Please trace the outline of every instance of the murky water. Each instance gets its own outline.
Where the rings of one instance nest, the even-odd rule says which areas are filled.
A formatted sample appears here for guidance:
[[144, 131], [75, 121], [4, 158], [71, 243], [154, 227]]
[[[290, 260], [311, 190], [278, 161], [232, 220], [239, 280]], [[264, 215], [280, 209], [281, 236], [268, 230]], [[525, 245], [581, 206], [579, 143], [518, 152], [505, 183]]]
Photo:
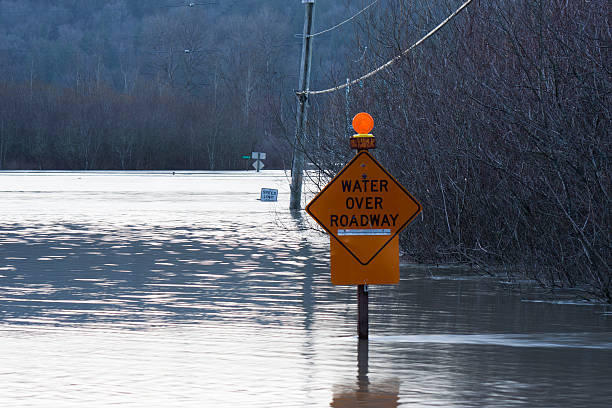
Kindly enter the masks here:
[[[521, 296], [486, 279], [476, 279], [457, 269], [403, 267], [401, 285], [370, 288], [370, 342], [359, 342], [356, 337], [356, 288], [330, 285], [327, 238], [307, 229], [310, 220], [289, 214], [287, 181], [282, 172], [168, 173], [0, 172], [0, 407], [23, 407], [359, 407], [440, 406], [609, 407], [612, 400], [612, 311], [604, 306], [524, 301]], [[280, 189], [278, 204], [257, 201], [261, 187]]]

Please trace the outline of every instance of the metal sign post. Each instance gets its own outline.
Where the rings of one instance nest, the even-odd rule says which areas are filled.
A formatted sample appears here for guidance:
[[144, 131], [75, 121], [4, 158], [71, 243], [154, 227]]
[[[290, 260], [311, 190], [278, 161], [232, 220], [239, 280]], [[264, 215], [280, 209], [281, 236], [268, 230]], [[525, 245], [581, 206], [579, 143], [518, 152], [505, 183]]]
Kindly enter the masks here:
[[399, 284], [399, 232], [417, 217], [422, 208], [419, 202], [379, 163], [367, 151], [376, 147], [376, 139], [370, 133], [374, 124], [371, 115], [361, 112], [353, 120], [353, 127], [359, 133], [350, 138], [350, 146], [357, 151], [356, 155], [315, 197], [306, 207], [306, 211], [330, 234], [331, 266], [332, 283], [342, 285], [358, 285], [358, 328], [359, 338], [368, 338], [368, 284]]
[[252, 166], [256, 169], [257, 173], [265, 167], [262, 161], [262, 160], [266, 159], [266, 153], [260, 152], [252, 152], [251, 158], [255, 160], [255, 161]]
[[248, 160], [252, 159], [250, 155], [244, 155], [243, 154], [242, 159], [245, 159], [246, 164], [246, 168], [245, 168], [248, 172], [248, 163], [249, 165]]

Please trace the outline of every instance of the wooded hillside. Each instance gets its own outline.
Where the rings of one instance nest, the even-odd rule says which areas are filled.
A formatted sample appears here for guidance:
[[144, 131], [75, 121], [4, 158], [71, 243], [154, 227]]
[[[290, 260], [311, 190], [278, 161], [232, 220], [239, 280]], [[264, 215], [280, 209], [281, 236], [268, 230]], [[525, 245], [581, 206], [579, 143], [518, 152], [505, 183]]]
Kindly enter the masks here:
[[[255, 150], [268, 151], [267, 167], [283, 167], [290, 158], [289, 140], [293, 137], [295, 95], [292, 91], [297, 87], [304, 8], [300, 1], [201, 1], [190, 7], [187, 2], [172, 0], [135, 1], [131, 0], [98, 1], [94, 0], [19, 1], [1, 0], [0, 8], [0, 169], [30, 168], [41, 169], [227, 169], [244, 168], [241, 156]], [[341, 50], [353, 30], [345, 30], [317, 45], [316, 70], [327, 74], [336, 64], [342, 64]], [[316, 17], [317, 26], [329, 24], [355, 11], [356, 4], [320, 1]]]

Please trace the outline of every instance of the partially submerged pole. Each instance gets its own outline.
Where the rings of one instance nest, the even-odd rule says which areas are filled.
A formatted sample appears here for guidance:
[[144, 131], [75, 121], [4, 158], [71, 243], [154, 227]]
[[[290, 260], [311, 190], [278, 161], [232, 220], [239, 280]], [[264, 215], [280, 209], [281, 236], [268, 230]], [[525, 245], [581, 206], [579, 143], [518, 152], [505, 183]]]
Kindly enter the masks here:
[[307, 118], [307, 105], [311, 66], [312, 54], [312, 37], [314, 14], [314, 6], [315, 0], [302, 0], [302, 3], [306, 5], [304, 26], [303, 33], [303, 42], [298, 95], [297, 119], [292, 165], [292, 177], [290, 201], [290, 210], [301, 210], [301, 202], [302, 182], [304, 166], [304, 152], [303, 147], [305, 136], [305, 129]]
[[368, 286], [365, 284], [360, 284], [357, 291], [358, 295], [358, 335], [359, 339], [368, 339], [369, 329], [368, 290]]

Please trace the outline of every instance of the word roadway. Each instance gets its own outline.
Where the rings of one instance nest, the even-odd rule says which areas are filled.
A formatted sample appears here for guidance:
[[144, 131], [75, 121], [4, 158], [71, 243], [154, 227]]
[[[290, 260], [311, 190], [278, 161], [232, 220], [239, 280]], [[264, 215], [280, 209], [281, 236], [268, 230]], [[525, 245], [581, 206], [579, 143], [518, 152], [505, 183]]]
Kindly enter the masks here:
[[350, 216], [345, 214], [341, 215], [332, 214], [330, 217], [330, 227], [371, 227], [375, 228], [384, 227], [393, 227], [397, 226], [397, 220], [400, 214], [366, 214], [352, 215]]

